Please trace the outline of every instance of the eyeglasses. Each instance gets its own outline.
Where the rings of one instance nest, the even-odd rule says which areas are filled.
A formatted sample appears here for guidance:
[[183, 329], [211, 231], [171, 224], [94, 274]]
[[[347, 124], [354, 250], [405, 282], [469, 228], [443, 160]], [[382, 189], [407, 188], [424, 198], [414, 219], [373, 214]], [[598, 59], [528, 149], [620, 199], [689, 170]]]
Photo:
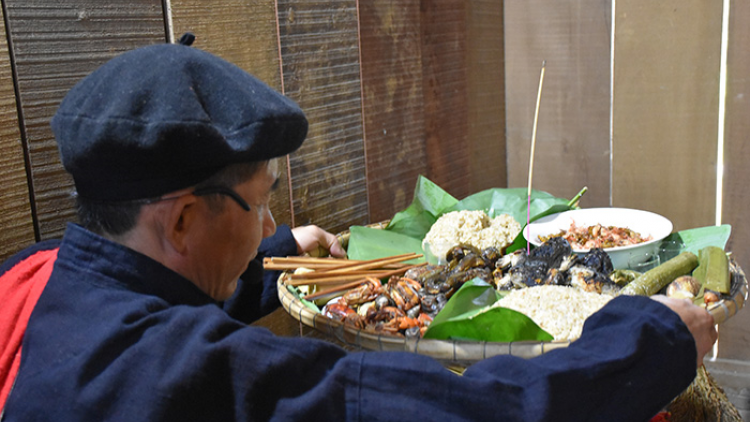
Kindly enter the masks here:
[[203, 196], [216, 194], [220, 195], [224, 195], [229, 197], [237, 203], [242, 209], [246, 211], [250, 211], [251, 209], [250, 205], [236, 192], [228, 187], [222, 186], [208, 186], [206, 187], [200, 188], [193, 191], [192, 194], [196, 196]]
[[206, 186], [184, 194], [175, 196], [167, 196], [148, 200], [147, 203], [152, 203], [180, 198], [185, 195], [191, 194], [196, 196], [219, 195], [224, 195], [229, 197], [233, 200], [245, 211], [250, 211], [251, 209], [250, 205], [236, 192], [230, 188], [225, 186]]

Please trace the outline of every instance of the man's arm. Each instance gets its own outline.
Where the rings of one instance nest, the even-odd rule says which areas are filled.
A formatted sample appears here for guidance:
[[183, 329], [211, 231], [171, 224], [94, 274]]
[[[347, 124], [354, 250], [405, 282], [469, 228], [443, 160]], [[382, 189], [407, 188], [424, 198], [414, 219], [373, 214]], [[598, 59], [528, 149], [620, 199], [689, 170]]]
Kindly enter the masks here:
[[249, 323], [271, 312], [279, 306], [277, 287], [277, 281], [280, 276], [281, 271], [264, 271], [262, 264], [264, 258], [274, 256], [288, 256], [299, 255], [322, 248], [328, 251], [332, 256], [341, 257], [345, 256], [345, 252], [335, 235], [328, 232], [315, 225], [302, 226], [291, 229], [286, 225], [279, 225], [274, 235], [264, 239], [261, 243], [256, 258], [250, 262], [248, 268], [241, 276], [235, 294], [224, 303], [224, 309], [236, 319]]

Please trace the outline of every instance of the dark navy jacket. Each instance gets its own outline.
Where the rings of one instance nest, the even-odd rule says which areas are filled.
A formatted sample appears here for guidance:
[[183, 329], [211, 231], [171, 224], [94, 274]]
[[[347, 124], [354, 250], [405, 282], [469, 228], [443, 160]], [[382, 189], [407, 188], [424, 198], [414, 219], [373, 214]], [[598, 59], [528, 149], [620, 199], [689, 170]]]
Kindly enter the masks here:
[[[501, 355], [470, 366], [462, 376], [454, 374], [429, 357], [403, 352], [347, 352], [331, 344], [311, 339], [277, 337], [264, 328], [246, 326], [186, 279], [145, 256], [71, 225], [65, 234], [52, 275], [33, 312], [25, 336], [20, 370], [7, 402], [3, 421], [230, 421], [269, 420], [335, 421], [468, 420], [524, 421], [646, 421], [686, 387], [695, 375], [696, 349], [690, 333], [675, 313], [657, 302], [641, 297], [617, 297], [586, 322], [582, 337], [570, 346], [530, 359]], [[276, 294], [272, 276], [265, 283], [243, 285], [241, 295], [226, 304], [232, 313], [240, 308], [243, 297], [250, 305], [244, 317], [264, 314]], [[247, 273], [259, 280], [260, 256]], [[243, 296], [247, 287], [255, 288], [261, 295]], [[289, 238], [274, 245], [292, 249]]]

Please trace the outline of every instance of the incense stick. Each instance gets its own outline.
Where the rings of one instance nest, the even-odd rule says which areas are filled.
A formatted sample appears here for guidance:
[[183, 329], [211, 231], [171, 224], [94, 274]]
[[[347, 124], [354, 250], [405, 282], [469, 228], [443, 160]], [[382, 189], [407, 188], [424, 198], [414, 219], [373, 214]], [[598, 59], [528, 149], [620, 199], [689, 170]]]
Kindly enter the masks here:
[[540, 76], [535, 112], [533, 124], [529, 165], [528, 185], [527, 208], [527, 254], [530, 254], [530, 244], [529, 240], [530, 234], [530, 229], [529, 225], [530, 221], [530, 207], [532, 186], [533, 168], [535, 149], [538, 119], [540, 104], [543, 82], [546, 65], [546, 60], [543, 60]]

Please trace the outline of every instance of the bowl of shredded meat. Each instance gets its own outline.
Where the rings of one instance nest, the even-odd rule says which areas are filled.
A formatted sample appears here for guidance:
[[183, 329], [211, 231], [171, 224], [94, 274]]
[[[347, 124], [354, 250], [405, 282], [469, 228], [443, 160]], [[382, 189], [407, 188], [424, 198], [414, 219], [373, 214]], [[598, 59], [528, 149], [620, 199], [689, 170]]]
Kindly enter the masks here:
[[610, 257], [615, 269], [627, 269], [629, 258], [648, 253], [656, 253], [659, 243], [673, 231], [673, 223], [664, 216], [644, 210], [608, 207], [572, 210], [547, 216], [533, 222], [523, 229], [523, 234], [527, 241], [536, 247], [553, 237], [564, 237], [570, 244], [575, 253], [585, 253], [594, 248], [602, 248]]

